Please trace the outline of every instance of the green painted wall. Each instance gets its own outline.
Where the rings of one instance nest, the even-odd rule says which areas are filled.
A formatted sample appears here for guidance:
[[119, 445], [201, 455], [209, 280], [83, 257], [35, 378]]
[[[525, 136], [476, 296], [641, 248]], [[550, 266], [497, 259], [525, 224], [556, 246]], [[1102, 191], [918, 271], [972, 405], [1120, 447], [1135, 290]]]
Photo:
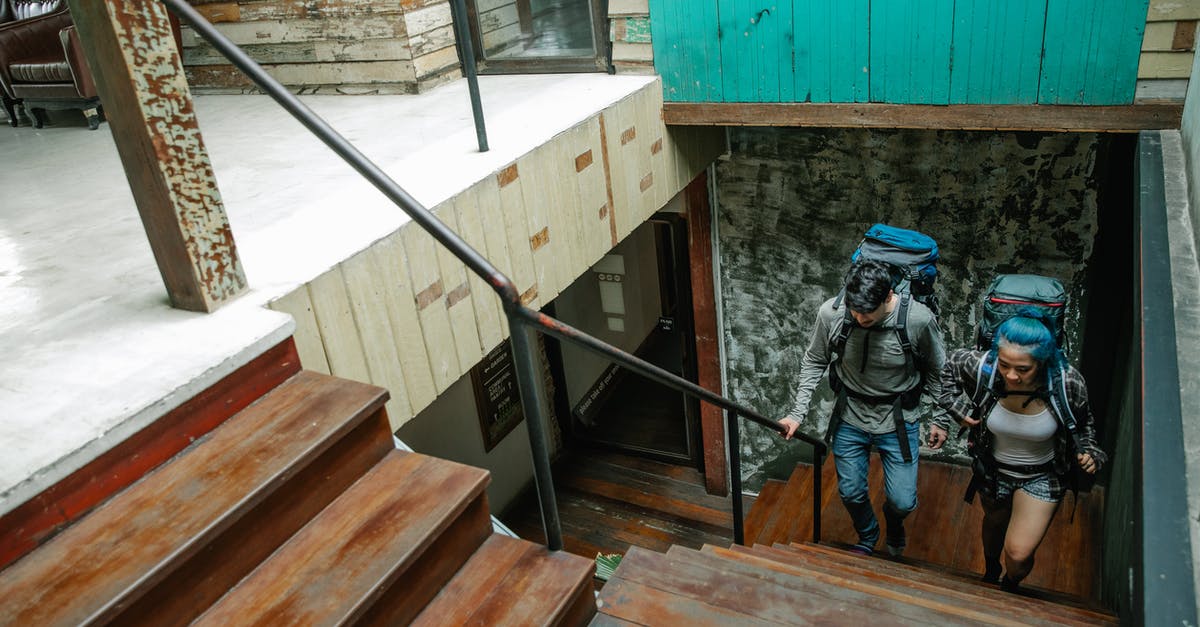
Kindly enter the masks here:
[[[731, 132], [731, 155], [717, 164], [717, 223], [727, 388], [732, 397], [770, 416], [781, 416], [790, 408], [801, 358], [818, 305], [839, 290], [848, 260], [866, 228], [877, 220], [923, 231], [937, 238], [943, 254], [939, 287], [947, 346], [962, 347], [973, 341], [973, 304], [995, 273], [1021, 271], [1052, 275], [1063, 280], [1075, 300], [1080, 301], [1097, 231], [1097, 162], [1107, 139], [1090, 134], [986, 133], [965, 132], [774, 129], [736, 129]], [[784, 478], [798, 457], [797, 449], [751, 424], [743, 427], [743, 473], [748, 489], [755, 489], [767, 478]], [[822, 434], [833, 400], [823, 384], [806, 424], [809, 432]], [[1084, 333], [1081, 307], [1073, 307], [1070, 325], [1075, 347]], [[961, 458], [961, 441], [947, 453]]]
[[1139, 57], [1149, 0], [814, 0], [649, 0], [655, 67], [663, 78], [665, 100], [673, 102], [865, 102], [947, 104], [1125, 104], [1133, 102]]

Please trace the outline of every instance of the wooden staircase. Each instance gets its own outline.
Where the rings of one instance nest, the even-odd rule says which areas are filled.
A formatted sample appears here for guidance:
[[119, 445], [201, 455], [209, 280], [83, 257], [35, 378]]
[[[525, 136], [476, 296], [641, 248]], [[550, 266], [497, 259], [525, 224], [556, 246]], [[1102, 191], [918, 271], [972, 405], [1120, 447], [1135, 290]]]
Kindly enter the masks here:
[[686, 625], [849, 624], [922, 625], [1117, 625], [1116, 616], [1073, 604], [1010, 594], [963, 576], [816, 545], [780, 544], [769, 546], [718, 548], [710, 545], [698, 550], [674, 547], [663, 554], [637, 548], [631, 549], [600, 593], [598, 613], [592, 625]]
[[49, 540], [0, 571], [0, 625], [155, 624], [448, 624], [583, 624], [595, 613], [590, 560], [492, 533], [485, 488], [489, 480], [486, 471], [395, 449], [383, 406], [388, 394], [381, 388], [301, 371]]
[[[1093, 585], [1094, 554], [1081, 548], [1098, 530], [1103, 492], [1082, 498], [1075, 513], [1059, 512], [1040, 553], [1044, 558], [1026, 584], [1050, 583], [1053, 589], [1023, 588], [1019, 597], [978, 581], [983, 562], [979, 550], [979, 506], [970, 507], [960, 501], [970, 472], [957, 466], [923, 462], [919, 476], [917, 510], [909, 519], [909, 546], [904, 558], [863, 557], [831, 546], [806, 543], [811, 538], [812, 466], [800, 464], [786, 482], [768, 481], [745, 519], [746, 545], [723, 549], [709, 544], [698, 550], [675, 546], [661, 553], [639, 548], [629, 549], [616, 572], [601, 591], [594, 625], [659, 624], [719, 625], [734, 624], [821, 624], [1070, 625], [1118, 624], [1117, 617], [1087, 601]], [[857, 538], [837, 494], [833, 463], [823, 468], [822, 505], [823, 538], [847, 546]], [[870, 477], [876, 509], [883, 502], [881, 468], [874, 458]]]

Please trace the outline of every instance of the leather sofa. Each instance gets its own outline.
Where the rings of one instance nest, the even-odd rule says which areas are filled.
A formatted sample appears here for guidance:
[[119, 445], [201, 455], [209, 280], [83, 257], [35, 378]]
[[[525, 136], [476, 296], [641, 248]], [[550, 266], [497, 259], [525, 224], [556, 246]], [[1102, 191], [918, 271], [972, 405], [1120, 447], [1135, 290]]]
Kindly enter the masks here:
[[46, 110], [78, 109], [84, 112], [90, 128], [96, 130], [103, 118], [95, 83], [88, 66], [65, 0], [0, 0], [7, 8], [0, 15], [9, 17], [9, 21], [0, 23], [0, 86], [12, 126], [18, 126], [17, 107], [23, 108], [36, 128], [42, 128], [47, 121]]

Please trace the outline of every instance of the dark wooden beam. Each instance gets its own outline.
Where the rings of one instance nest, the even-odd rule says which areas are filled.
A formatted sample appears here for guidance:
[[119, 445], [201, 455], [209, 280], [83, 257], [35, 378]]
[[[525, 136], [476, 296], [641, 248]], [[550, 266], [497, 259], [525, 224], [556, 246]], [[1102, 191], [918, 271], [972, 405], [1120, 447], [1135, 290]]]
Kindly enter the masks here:
[[943, 129], [1001, 131], [1104, 132], [1130, 133], [1150, 129], [1180, 129], [1183, 106], [1181, 102], [1107, 106], [1010, 105], [906, 105], [871, 103], [664, 103], [664, 121], [673, 125], [836, 127]]
[[[707, 172], [703, 170], [685, 189], [684, 193], [688, 231], [688, 245], [697, 367], [697, 385], [718, 394], [722, 394], [715, 288], [713, 277], [711, 209], [708, 196]], [[720, 408], [703, 401], [700, 405], [702, 445], [706, 491], [710, 494], [723, 496], [728, 494], [724, 413]]]
[[70, 10], [80, 35], [90, 68], [96, 76], [99, 94], [141, 218], [173, 307], [195, 311], [211, 311], [246, 290], [247, 285], [211, 165], [196, 119], [193, 103], [165, 7], [160, 2], [134, 2], [69, 0]]

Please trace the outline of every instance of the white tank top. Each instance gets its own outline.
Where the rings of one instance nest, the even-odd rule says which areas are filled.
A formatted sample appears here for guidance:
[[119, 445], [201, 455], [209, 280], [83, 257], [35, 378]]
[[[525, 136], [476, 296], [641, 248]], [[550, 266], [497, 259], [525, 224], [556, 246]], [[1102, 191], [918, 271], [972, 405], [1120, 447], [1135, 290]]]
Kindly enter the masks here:
[[[1047, 408], [1036, 414], [1028, 415], [1015, 413], [997, 403], [989, 415], [987, 426], [994, 436], [994, 445], [993, 456], [999, 462], [1017, 465], [1036, 465], [1051, 461], [1054, 455], [1054, 437], [1058, 424]], [[1030, 478], [1037, 475], [1012, 472], [1001, 469], [1002, 473], [1017, 478]]]

